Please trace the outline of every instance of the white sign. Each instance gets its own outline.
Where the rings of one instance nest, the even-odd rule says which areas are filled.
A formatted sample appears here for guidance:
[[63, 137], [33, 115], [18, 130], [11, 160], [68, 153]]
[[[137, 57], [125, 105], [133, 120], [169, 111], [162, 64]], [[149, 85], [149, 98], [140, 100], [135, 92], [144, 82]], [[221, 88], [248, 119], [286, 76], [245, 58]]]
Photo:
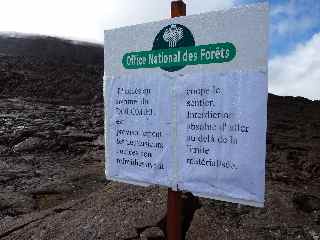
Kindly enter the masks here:
[[107, 177], [114, 180], [139, 183], [144, 184], [148, 183], [170, 186], [170, 180], [172, 165], [172, 149], [173, 145], [172, 128], [172, 102], [169, 81], [171, 79], [150, 75], [145, 77], [142, 73], [141, 77], [128, 75], [124, 75], [109, 79], [106, 83], [108, 88], [107, 91], [106, 101], [108, 105], [108, 111], [106, 111], [107, 124], [106, 128], [108, 140], [106, 153], [107, 157]]
[[263, 206], [264, 200], [267, 110], [267, 32], [268, 6], [264, 3], [244, 7], [179, 18], [105, 31], [105, 74], [104, 78], [106, 149], [106, 175], [108, 179], [141, 185], [157, 184], [182, 190], [190, 191], [196, 195], [255, 206]]

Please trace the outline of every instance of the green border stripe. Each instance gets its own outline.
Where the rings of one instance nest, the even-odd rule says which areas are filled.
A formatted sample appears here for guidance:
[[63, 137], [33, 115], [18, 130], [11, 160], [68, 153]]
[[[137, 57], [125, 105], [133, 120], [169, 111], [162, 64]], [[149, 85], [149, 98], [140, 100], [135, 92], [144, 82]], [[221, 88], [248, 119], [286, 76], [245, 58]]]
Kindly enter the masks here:
[[189, 47], [173, 48], [156, 50], [149, 51], [131, 52], [124, 55], [122, 61], [122, 65], [127, 69], [153, 68], [162, 67], [170, 67], [191, 65], [206, 64], [223, 63], [232, 61], [236, 55], [236, 48], [233, 44], [229, 42], [223, 43], [218, 43], [206, 45], [202, 45]]

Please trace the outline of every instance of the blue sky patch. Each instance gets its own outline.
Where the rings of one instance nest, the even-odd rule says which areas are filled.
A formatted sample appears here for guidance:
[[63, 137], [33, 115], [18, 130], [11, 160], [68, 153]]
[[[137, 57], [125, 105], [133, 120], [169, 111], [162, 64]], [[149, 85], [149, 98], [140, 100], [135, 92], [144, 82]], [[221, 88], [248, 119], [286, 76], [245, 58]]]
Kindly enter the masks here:
[[[270, 17], [269, 40], [270, 41], [269, 50], [270, 58], [280, 55], [285, 55], [292, 51], [298, 44], [303, 43], [311, 39], [314, 34], [320, 32], [320, 0], [269, 0], [270, 12]], [[236, 0], [236, 5], [250, 4], [260, 2], [267, 2], [260, 0]]]

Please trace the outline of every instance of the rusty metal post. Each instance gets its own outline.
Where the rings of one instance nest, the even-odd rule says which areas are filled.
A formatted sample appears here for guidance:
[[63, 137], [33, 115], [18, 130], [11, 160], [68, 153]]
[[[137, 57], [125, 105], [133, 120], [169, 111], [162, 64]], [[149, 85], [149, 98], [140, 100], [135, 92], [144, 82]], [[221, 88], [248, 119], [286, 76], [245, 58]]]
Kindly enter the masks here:
[[172, 18], [182, 16], [186, 16], [186, 5], [182, 0], [180, 1], [172, 1], [171, 4], [171, 16]]
[[[182, 209], [182, 203], [181, 192], [179, 191], [174, 191], [170, 188], [168, 189], [167, 212], [167, 239], [170, 240], [181, 240], [182, 232], [182, 217], [181, 213]], [[171, 16], [172, 18], [182, 16], [186, 16], [186, 4], [181, 0], [179, 1], [172, 1], [171, 4]]]
[[181, 240], [182, 230], [181, 225], [182, 227], [181, 210], [181, 192], [179, 191], [173, 191], [172, 189], [168, 189], [167, 211], [167, 239], [170, 240]]

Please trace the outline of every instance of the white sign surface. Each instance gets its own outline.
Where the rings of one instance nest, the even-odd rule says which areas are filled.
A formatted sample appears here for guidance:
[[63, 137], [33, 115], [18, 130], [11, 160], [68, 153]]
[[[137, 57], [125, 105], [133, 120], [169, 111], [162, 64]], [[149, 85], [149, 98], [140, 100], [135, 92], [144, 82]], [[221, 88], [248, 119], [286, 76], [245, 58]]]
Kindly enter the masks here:
[[267, 28], [268, 8], [267, 4], [257, 4], [244, 7], [173, 19], [117, 29], [105, 32], [105, 74], [104, 81], [106, 132], [106, 175], [108, 179], [142, 185], [157, 184], [189, 191], [199, 196], [263, 207], [264, 196], [267, 108]]
[[260, 202], [264, 198], [265, 154], [266, 104], [267, 89], [265, 72], [246, 71], [223, 73], [202, 73], [187, 75], [178, 80], [177, 95], [178, 102], [177, 106], [178, 118], [177, 154], [179, 163], [179, 187], [199, 195], [211, 197], [218, 199], [233, 199], [241, 203], [241, 199], [246, 199], [246, 203]]
[[108, 135], [108, 143], [107, 154], [108, 158], [107, 165], [108, 167], [107, 176], [116, 180], [122, 181], [135, 182], [141, 184], [149, 183], [170, 186], [170, 172], [172, 160], [172, 148], [173, 144], [172, 139], [172, 108], [170, 92], [170, 79], [164, 77], [148, 76], [133, 77], [129, 75], [124, 75], [106, 80], [109, 94], [107, 98], [108, 109], [107, 113], [108, 123], [107, 127]]

